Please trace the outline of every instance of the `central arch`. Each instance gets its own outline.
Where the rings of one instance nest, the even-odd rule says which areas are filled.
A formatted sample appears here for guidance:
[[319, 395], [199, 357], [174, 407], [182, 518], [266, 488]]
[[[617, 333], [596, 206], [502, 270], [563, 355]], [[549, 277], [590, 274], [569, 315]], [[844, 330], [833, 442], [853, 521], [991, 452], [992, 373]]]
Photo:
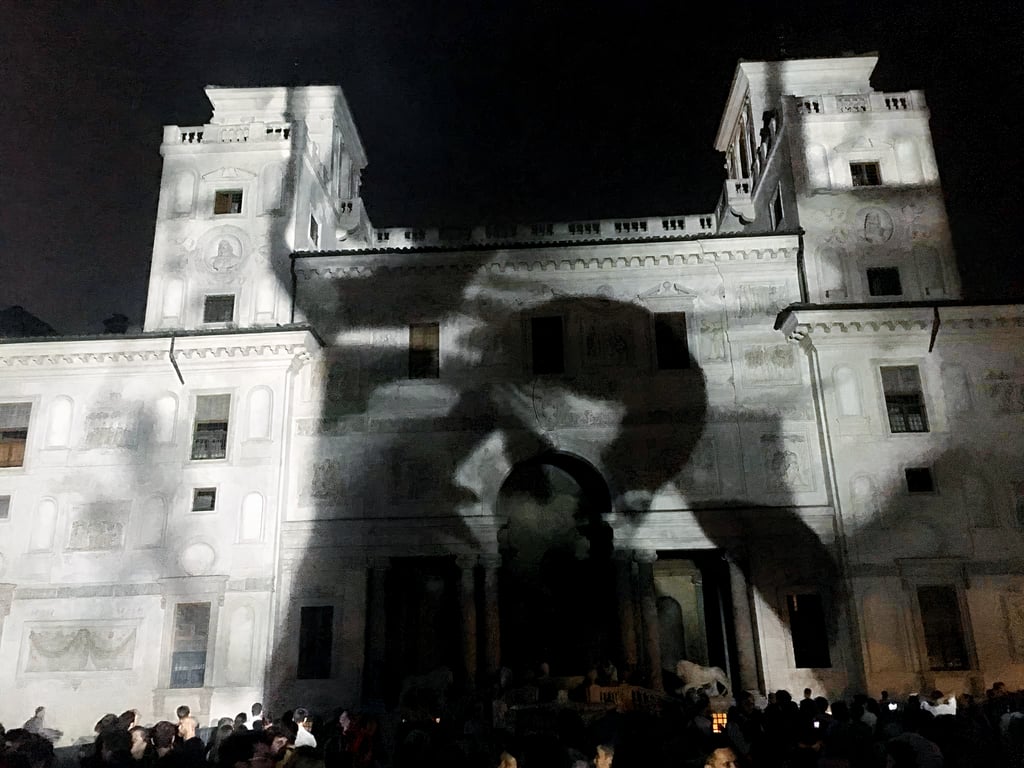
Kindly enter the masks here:
[[612, 508], [610, 489], [599, 471], [581, 457], [551, 450], [513, 466], [498, 493], [497, 513], [504, 522], [499, 541], [502, 563], [500, 586], [502, 663], [515, 669], [536, 669], [543, 661], [551, 665], [552, 673], [560, 676], [583, 674], [590, 668], [619, 653], [615, 602], [615, 575], [611, 557], [613, 548], [612, 531], [605, 518]]

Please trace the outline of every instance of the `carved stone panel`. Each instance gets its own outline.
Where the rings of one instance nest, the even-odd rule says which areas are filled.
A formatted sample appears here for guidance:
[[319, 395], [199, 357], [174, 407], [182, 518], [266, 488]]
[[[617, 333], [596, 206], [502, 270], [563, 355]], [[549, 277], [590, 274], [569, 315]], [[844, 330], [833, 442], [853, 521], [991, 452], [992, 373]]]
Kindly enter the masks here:
[[857, 234], [870, 244], [881, 244], [887, 242], [892, 238], [894, 231], [894, 223], [891, 215], [883, 207], [870, 207], [858, 211], [855, 217], [858, 227]]
[[43, 625], [30, 626], [27, 632], [23, 671], [27, 673], [58, 674], [74, 672], [107, 672], [133, 669], [137, 630], [134, 625], [66, 625], [51, 627]]
[[1024, 413], [1024, 382], [1018, 372], [991, 369], [986, 372], [982, 385], [982, 391], [991, 412], [998, 415]]
[[747, 346], [743, 353], [744, 372], [743, 381], [748, 386], [771, 386], [795, 384], [800, 383], [800, 372], [797, 366], [795, 344], [759, 344]]
[[72, 551], [110, 551], [122, 549], [124, 545], [125, 532], [131, 505], [131, 501], [114, 501], [77, 505], [72, 511], [67, 550]]
[[1012, 660], [1016, 663], [1024, 662], [1024, 593], [1017, 591], [1012, 591], [1004, 594], [1002, 600], [1006, 623], [1006, 635], [1010, 643], [1010, 653]]
[[793, 301], [786, 284], [743, 284], [738, 287], [737, 296], [738, 305], [737, 314], [738, 319], [761, 319], [767, 316], [774, 316]]
[[766, 491], [773, 492], [808, 491], [813, 489], [813, 480], [810, 467], [810, 452], [807, 439], [804, 435], [794, 434], [763, 434], [760, 439]]
[[90, 406], [85, 421], [85, 433], [82, 447], [87, 450], [98, 449], [129, 449], [137, 447], [139, 423], [143, 405], [141, 401], [123, 399], [120, 393], [112, 392]]

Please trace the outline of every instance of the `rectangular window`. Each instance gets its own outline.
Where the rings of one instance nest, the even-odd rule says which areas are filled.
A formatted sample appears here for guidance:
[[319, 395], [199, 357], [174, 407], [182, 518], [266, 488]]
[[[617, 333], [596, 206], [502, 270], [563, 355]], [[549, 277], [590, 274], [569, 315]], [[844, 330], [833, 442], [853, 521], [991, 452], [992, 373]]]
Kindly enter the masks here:
[[921, 387], [919, 374], [917, 366], [886, 366], [881, 368], [882, 383], [891, 433], [928, 432], [929, 428]]
[[895, 267], [882, 267], [878, 268], [868, 268], [867, 273], [869, 293], [872, 296], [895, 296], [902, 295], [902, 290], [899, 269]]
[[0, 521], [4, 521], [9, 519], [10, 515], [11, 497], [8, 495], [0, 495]]
[[826, 619], [822, 596], [815, 594], [789, 594], [787, 598], [790, 626], [794, 652], [795, 664], [797, 668], [831, 668], [831, 663]]
[[967, 670], [969, 666], [963, 623], [956, 588], [951, 586], [927, 586], [917, 588], [918, 598], [930, 670]]
[[309, 223], [309, 237], [310, 241], [314, 247], [319, 247], [319, 224], [316, 218], [311, 213]]
[[535, 374], [561, 374], [565, 371], [564, 354], [563, 325], [562, 317], [558, 316], [536, 317], [531, 319], [532, 369]]
[[931, 469], [927, 467], [919, 467], [915, 468], [905, 468], [905, 475], [908, 493], [931, 493], [935, 491], [934, 481], [932, 476]]
[[203, 323], [229, 323], [233, 321], [234, 317], [234, 305], [235, 297], [232, 295], [209, 295], [205, 297], [204, 304]]
[[196, 410], [191, 453], [192, 460], [222, 459], [226, 457], [230, 403], [230, 395], [207, 395], [196, 397]]
[[769, 211], [771, 227], [773, 231], [778, 229], [782, 226], [783, 220], [783, 207], [781, 197], [781, 185], [779, 185], [776, 190], [771, 202]]
[[677, 370], [689, 368], [689, 356], [686, 327], [686, 314], [682, 312], [658, 313], [654, 315], [657, 366], [659, 370]]
[[325, 679], [331, 677], [331, 660], [333, 648], [333, 607], [329, 606], [301, 607], [300, 618], [299, 647], [297, 673], [297, 679]]
[[29, 420], [31, 412], [31, 403], [0, 403], [0, 468], [21, 467], [23, 464], [27, 439]]
[[409, 325], [409, 378], [413, 379], [432, 378], [439, 378], [439, 323], [426, 323]]
[[206, 658], [209, 639], [210, 603], [188, 603], [176, 605], [175, 612], [170, 688], [203, 688], [205, 678]]
[[850, 163], [850, 168], [853, 186], [857, 187], [862, 186], [877, 186], [881, 184], [880, 168], [878, 162], [872, 162], [868, 163]]
[[240, 214], [242, 211], [242, 200], [243, 194], [241, 190], [224, 190], [216, 192], [215, 196], [214, 215], [229, 214]]
[[216, 488], [195, 488], [193, 495], [192, 511], [199, 512], [207, 512], [215, 510], [216, 498]]

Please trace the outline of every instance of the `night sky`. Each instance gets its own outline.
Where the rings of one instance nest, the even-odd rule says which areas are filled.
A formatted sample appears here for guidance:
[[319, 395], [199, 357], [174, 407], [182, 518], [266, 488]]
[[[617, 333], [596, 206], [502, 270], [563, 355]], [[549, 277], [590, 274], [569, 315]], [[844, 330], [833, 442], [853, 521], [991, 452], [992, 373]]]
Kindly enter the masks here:
[[968, 299], [1024, 298], [1024, 255], [1017, 245], [1020, 214], [1024, 15], [1018, 2], [912, 2], [856, 1], [691, 3], [431, 2], [427, 0], [271, 3], [50, 3], [0, 0], [0, 97], [5, 121], [0, 147], [0, 307], [19, 303], [65, 333], [100, 332], [102, 318], [119, 311], [141, 324], [159, 185], [161, 125], [205, 123], [210, 114], [202, 86], [340, 84], [345, 91], [370, 159], [362, 190], [375, 226], [427, 226], [707, 212], [714, 208], [724, 176], [713, 138], [737, 60], [797, 56], [877, 51], [882, 55], [872, 84], [880, 90], [924, 89], [930, 105], [937, 155]]

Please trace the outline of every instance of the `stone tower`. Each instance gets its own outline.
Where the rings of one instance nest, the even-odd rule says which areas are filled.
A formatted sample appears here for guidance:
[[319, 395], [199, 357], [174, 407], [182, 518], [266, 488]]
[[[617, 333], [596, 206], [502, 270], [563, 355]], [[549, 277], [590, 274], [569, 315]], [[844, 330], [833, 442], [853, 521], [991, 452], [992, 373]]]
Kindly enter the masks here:
[[206, 94], [214, 109], [209, 124], [193, 127], [165, 126], [161, 150], [164, 160], [144, 330], [199, 330], [283, 325], [293, 321], [289, 254], [297, 250], [334, 249], [348, 238], [364, 238], [370, 227], [360, 195], [360, 175], [368, 161], [341, 90], [331, 85], [296, 88], [206, 88]]
[[874, 55], [774, 62], [743, 62], [738, 66], [716, 140], [716, 148], [725, 153], [727, 176], [718, 218], [722, 231], [764, 232], [779, 229], [804, 229], [802, 281], [803, 300], [813, 303], [872, 303], [960, 299], [960, 286], [929, 128], [929, 114], [922, 91], [887, 93], [872, 90], [869, 80], [878, 58]]

